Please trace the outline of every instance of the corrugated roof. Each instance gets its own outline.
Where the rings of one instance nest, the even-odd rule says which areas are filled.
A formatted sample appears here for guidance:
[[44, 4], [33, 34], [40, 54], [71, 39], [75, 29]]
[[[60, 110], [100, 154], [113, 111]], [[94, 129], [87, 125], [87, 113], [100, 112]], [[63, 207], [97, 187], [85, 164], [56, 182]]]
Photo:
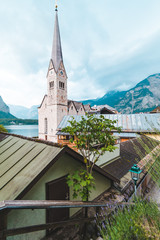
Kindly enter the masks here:
[[8, 136], [0, 142], [0, 180], [1, 178], [0, 185], [0, 200], [11, 199], [16, 199], [19, 195], [41, 172], [62, 150], [60, 147], [52, 146], [42, 143], [31, 141], [17, 137], [13, 136]]
[[105, 155], [100, 156], [97, 162], [96, 161], [96, 165], [100, 166], [102, 168], [107, 164], [108, 164], [112, 161], [113, 161], [119, 157], [120, 155], [120, 144], [115, 145], [116, 147], [116, 149], [112, 152], [107, 151], [103, 154]]
[[[66, 146], [62, 147], [62, 145], [46, 141], [36, 140], [29, 138], [8, 134], [0, 133], [0, 187], [0, 201], [7, 200], [12, 200], [21, 198], [26, 190], [36, 182], [59, 158], [65, 152], [72, 156], [76, 161], [79, 160], [84, 165], [84, 161], [82, 156], [73, 150]], [[103, 170], [97, 166], [94, 166], [94, 170], [98, 172], [107, 178], [114, 181], [118, 181], [118, 179]]]
[[[127, 132], [155, 132], [160, 131], [160, 114], [156, 113], [157, 114], [110, 114], [102, 115], [106, 118], [111, 120], [115, 120], [117, 121], [115, 125], [117, 127], [122, 127], [122, 131]], [[65, 127], [70, 126], [69, 122], [68, 121], [72, 119], [73, 116], [77, 122], [81, 121], [82, 116], [75, 115], [74, 116], [68, 115], [69, 116], [64, 116], [61, 122], [58, 127], [58, 130], [60, 130]], [[101, 115], [97, 114], [96, 117], [98, 117]], [[87, 116], [83, 116], [83, 117], [87, 118]]]
[[[117, 137], [124, 138], [135, 138], [140, 136], [140, 135], [136, 133], [132, 133], [128, 132], [130, 133], [124, 132], [120, 133], [114, 132], [113, 135]], [[58, 134], [57, 133], [57, 135], [58, 135]]]

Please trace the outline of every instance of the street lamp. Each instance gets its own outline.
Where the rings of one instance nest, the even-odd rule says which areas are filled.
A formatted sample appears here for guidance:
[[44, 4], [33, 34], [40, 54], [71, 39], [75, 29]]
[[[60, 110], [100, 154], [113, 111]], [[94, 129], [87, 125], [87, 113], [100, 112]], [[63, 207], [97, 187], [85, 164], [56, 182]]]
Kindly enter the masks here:
[[128, 171], [131, 172], [131, 178], [133, 179], [135, 188], [135, 197], [136, 195], [136, 184], [139, 179], [140, 175], [140, 173], [143, 171], [136, 165], [138, 164], [134, 164], [130, 170]]

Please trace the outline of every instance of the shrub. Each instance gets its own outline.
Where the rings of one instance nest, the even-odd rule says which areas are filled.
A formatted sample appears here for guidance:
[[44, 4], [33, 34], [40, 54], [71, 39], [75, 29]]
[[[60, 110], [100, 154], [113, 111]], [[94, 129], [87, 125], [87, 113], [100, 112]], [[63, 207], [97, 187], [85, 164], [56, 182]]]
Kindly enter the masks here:
[[114, 212], [113, 216], [109, 218], [104, 213], [104, 217], [101, 221], [98, 216], [97, 221], [97, 222], [100, 234], [105, 240], [149, 240], [156, 239], [158, 240], [160, 235], [160, 212], [156, 204], [152, 202], [146, 201], [148, 200], [143, 201], [139, 199], [134, 203], [136, 204], [132, 205], [122, 208], [123, 207], [119, 208], [116, 212]]

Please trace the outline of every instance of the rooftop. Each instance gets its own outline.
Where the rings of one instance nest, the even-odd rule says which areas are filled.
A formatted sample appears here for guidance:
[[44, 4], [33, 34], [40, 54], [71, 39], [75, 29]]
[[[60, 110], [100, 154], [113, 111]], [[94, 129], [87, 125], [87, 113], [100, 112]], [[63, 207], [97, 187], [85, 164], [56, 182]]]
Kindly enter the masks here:
[[[74, 159], [84, 164], [83, 157], [79, 154], [73, 150], [66, 146], [50, 142], [38, 140], [30, 138], [10, 134], [0, 133], [0, 188], [0, 201], [7, 200], [21, 199], [28, 190], [35, 184], [64, 153], [68, 154]], [[93, 171], [97, 171], [100, 174], [113, 181], [120, 181], [113, 176], [97, 166], [95, 166]]]
[[[158, 113], [154, 114], [110, 114], [102, 115], [106, 118], [111, 120], [115, 120], [117, 121], [115, 124], [116, 127], [122, 127], [122, 132], [155, 132], [160, 131], [160, 114]], [[64, 116], [57, 129], [60, 130], [70, 125], [70, 124], [68, 121], [72, 119], [73, 116], [77, 122], [81, 121], [82, 116], [75, 115], [74, 116], [68, 115], [69, 116]], [[97, 114], [96, 117], [98, 117], [101, 115]], [[83, 116], [83, 117], [87, 118], [87, 116]]]
[[140, 163], [142, 169], [142, 164], [143, 162], [143, 166], [147, 163], [145, 158], [149, 159], [148, 154], [152, 152], [156, 153], [155, 157], [158, 157], [160, 152], [160, 142], [144, 136], [140, 136], [142, 137], [132, 139], [122, 143], [120, 143], [120, 156], [114, 161], [110, 163], [103, 167], [103, 171], [104, 170], [110, 173], [116, 177], [120, 180], [122, 185], [126, 183], [128, 180], [128, 173], [129, 175], [129, 180], [131, 179], [130, 175], [128, 172], [134, 164]]

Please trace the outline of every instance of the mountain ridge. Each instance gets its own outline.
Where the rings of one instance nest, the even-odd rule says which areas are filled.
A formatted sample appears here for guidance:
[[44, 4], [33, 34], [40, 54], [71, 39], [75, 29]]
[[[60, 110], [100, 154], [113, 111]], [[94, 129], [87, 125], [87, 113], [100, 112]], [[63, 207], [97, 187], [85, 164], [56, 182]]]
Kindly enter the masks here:
[[0, 111], [6, 113], [10, 113], [9, 107], [7, 105], [3, 100], [1, 96], [0, 97]]
[[[138, 83], [133, 87], [128, 90], [124, 91], [119, 91], [113, 90], [106, 93], [103, 97], [99, 98], [86, 100], [82, 100], [83, 104], [90, 104], [91, 106], [96, 105], [104, 105], [106, 104], [118, 110], [118, 112], [129, 114], [129, 113], [148, 112], [160, 105], [160, 73], [156, 73], [149, 76]], [[34, 105], [30, 108], [24, 107], [25, 106], [14, 105], [8, 104], [8, 106], [4, 103], [1, 97], [0, 98], [0, 110], [1, 112], [3, 108], [3, 111], [7, 113], [11, 112], [10, 113], [18, 118], [25, 119], [38, 119], [38, 105]]]
[[9, 108], [10, 108], [10, 112], [18, 118], [23, 119], [38, 119], [38, 106], [40, 105], [34, 105], [29, 108], [23, 106], [17, 105], [8, 104]]
[[82, 100], [83, 104], [91, 104], [91, 106], [96, 105], [102, 105], [106, 104], [117, 109], [119, 112], [126, 113], [130, 113], [143, 112], [150, 111], [160, 105], [160, 73], [156, 73], [149, 76], [138, 83], [132, 88], [128, 90], [124, 91], [110, 91], [108, 92], [101, 98], [86, 100]]

